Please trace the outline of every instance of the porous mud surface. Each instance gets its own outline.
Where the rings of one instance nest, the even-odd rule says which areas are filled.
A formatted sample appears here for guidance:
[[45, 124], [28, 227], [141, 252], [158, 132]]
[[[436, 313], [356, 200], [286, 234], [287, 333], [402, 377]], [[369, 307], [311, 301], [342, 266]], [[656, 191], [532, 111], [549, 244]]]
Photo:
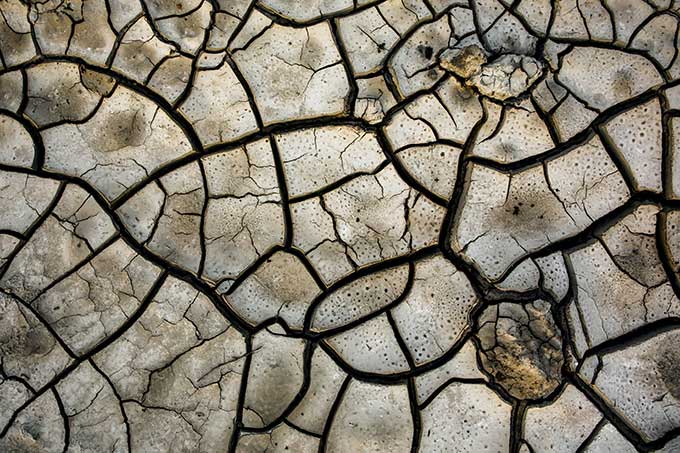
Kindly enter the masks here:
[[665, 0], [0, 0], [0, 452], [255, 452], [522, 452], [680, 452], [680, 2]]

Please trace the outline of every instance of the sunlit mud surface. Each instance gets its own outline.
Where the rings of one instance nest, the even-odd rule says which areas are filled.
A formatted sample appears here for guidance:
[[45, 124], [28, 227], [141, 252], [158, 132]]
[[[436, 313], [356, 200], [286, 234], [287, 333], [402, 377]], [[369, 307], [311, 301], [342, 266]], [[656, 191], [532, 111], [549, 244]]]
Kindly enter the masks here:
[[575, 453], [680, 452], [680, 2], [663, 0], [0, 0], [0, 452], [112, 452], [395, 453], [408, 452]]

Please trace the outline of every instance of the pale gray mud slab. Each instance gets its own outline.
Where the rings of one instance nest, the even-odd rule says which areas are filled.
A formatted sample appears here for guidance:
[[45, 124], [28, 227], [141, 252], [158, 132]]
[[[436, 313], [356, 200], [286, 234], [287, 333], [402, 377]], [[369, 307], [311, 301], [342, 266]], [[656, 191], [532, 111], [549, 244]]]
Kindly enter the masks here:
[[246, 453], [407, 453], [680, 452], [680, 0], [0, 0], [0, 452], [147, 453], [241, 452]]

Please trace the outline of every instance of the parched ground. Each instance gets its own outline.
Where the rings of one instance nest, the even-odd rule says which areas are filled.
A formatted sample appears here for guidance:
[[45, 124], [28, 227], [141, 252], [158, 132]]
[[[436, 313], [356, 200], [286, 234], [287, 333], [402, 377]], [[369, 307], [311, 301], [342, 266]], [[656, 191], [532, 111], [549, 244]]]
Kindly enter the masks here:
[[0, 453], [365, 452], [680, 453], [680, 2], [667, 0], [0, 0]]

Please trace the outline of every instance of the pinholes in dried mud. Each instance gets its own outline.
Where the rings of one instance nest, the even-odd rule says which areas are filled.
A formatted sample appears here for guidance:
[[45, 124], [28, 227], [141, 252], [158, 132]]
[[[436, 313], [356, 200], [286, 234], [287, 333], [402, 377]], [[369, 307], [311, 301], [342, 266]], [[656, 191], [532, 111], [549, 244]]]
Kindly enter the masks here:
[[420, 0], [206, 0], [42, 1], [0, 0], [0, 451], [232, 452], [532, 452], [679, 451], [680, 399], [677, 345], [680, 337], [680, 58], [677, 51], [679, 9], [674, 1], [535, 2]]

